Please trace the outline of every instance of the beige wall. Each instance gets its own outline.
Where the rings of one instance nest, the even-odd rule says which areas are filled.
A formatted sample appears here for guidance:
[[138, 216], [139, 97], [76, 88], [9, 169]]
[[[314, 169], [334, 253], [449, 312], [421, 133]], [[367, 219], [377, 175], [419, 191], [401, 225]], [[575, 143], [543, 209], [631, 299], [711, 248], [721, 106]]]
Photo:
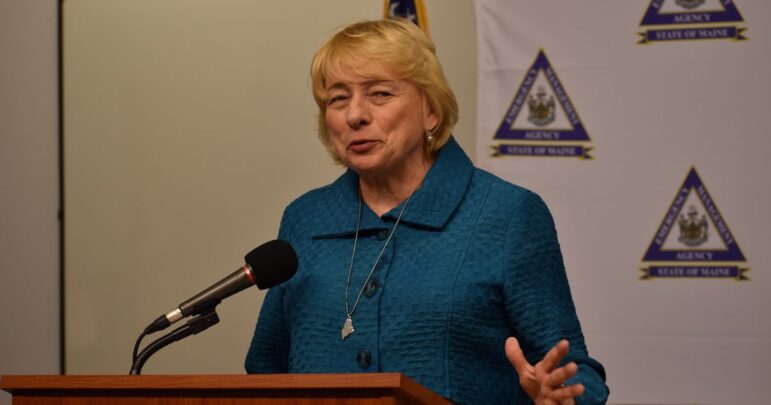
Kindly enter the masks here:
[[[315, 136], [315, 106], [311, 98], [308, 74], [310, 60], [317, 46], [339, 25], [361, 19], [381, 17], [383, 1], [342, 0], [274, 2], [243, 1], [137, 0], [79, 0], [64, 3], [66, 232], [66, 372], [71, 373], [127, 373], [134, 340], [147, 323], [239, 266], [246, 251], [275, 237], [283, 207], [306, 190], [326, 184], [340, 174], [341, 168], [333, 165]], [[148, 362], [145, 373], [237, 373], [243, 371], [242, 363], [262, 298], [256, 289], [231, 298], [219, 307], [220, 326], [161, 351]], [[470, 156], [474, 156], [475, 60], [473, 7], [470, 0], [426, 1], [431, 32], [444, 67], [461, 104], [461, 120], [455, 132]]]
[[[59, 372], [59, 247], [57, 217], [58, 204], [57, 55], [56, 1], [1, 0], [0, 5], [0, 374], [49, 374]], [[10, 395], [0, 391], [0, 404], [10, 404]]]

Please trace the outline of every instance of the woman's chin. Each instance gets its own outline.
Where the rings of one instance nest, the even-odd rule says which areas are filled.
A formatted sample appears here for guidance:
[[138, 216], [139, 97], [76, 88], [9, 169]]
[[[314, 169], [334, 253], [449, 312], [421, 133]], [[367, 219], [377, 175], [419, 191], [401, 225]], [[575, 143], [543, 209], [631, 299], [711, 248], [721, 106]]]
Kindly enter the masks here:
[[384, 166], [384, 163], [380, 156], [371, 154], [367, 155], [357, 155], [348, 157], [345, 162], [347, 166], [360, 175], [367, 175], [376, 174], [383, 170]]

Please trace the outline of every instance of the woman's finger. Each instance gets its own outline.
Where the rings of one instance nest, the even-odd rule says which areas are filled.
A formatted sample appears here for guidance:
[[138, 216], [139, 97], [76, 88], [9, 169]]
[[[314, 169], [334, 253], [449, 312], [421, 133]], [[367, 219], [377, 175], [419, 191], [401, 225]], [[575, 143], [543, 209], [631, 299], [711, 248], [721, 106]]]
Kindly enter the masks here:
[[558, 387], [564, 384], [565, 382], [576, 374], [578, 368], [575, 363], [572, 362], [562, 367], [557, 368], [550, 373], [546, 378], [545, 383], [550, 387]]
[[542, 370], [548, 373], [554, 370], [568, 352], [569, 350], [569, 344], [567, 340], [563, 339], [558, 342], [553, 348], [549, 350], [543, 359], [539, 364]]
[[526, 359], [516, 338], [512, 337], [508, 337], [505, 343], [505, 350], [507, 357], [512, 364], [515, 368], [518, 374], [522, 375], [527, 369], [532, 367], [530, 363]]
[[552, 391], [548, 395], [549, 399], [557, 401], [563, 401], [568, 399], [575, 398], [583, 394], [585, 389], [583, 384], [575, 384], [571, 385], [565, 386]]

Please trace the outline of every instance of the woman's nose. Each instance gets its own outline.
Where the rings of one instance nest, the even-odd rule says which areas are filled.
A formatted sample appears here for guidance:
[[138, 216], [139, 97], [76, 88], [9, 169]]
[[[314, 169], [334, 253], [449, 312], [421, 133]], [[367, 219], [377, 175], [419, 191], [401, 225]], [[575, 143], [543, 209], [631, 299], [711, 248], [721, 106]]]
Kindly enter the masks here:
[[351, 96], [351, 99], [348, 108], [346, 117], [349, 127], [356, 129], [368, 125], [371, 121], [370, 111], [365, 97], [358, 95]]

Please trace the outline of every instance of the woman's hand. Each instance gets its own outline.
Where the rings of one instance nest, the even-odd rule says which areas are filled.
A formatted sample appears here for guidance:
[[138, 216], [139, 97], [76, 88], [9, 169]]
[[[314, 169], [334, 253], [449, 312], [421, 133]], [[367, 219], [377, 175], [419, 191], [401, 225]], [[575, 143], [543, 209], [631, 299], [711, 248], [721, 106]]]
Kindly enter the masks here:
[[538, 405], [556, 405], [575, 404], [574, 398], [584, 393], [584, 386], [580, 384], [565, 386], [564, 382], [577, 373], [577, 365], [571, 362], [562, 367], [557, 367], [569, 350], [568, 340], [562, 340], [549, 350], [543, 359], [534, 366], [529, 363], [523, 353], [516, 338], [510, 336], [505, 343], [505, 351], [509, 360], [515, 368], [519, 376], [520, 385], [534, 401]]

